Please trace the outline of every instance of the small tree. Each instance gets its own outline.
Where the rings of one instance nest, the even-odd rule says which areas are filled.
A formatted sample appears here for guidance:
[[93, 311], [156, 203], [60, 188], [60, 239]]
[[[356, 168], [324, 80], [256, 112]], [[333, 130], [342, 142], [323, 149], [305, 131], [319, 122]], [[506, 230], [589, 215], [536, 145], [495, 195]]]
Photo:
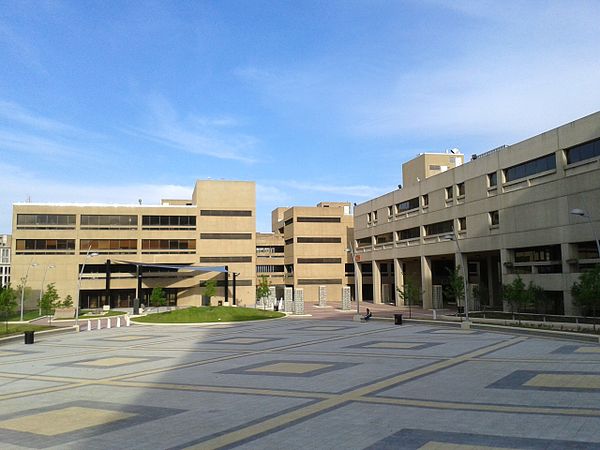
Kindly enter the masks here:
[[259, 282], [256, 288], [256, 296], [257, 300], [260, 300], [265, 298], [269, 296], [270, 292], [270, 282], [267, 277], [264, 275], [260, 277]]
[[5, 322], [5, 328], [8, 333], [8, 320], [10, 316], [14, 311], [17, 305], [17, 294], [15, 290], [10, 287], [10, 285], [6, 285], [8, 286], [0, 287], [0, 312]]
[[67, 295], [61, 304], [61, 307], [65, 308], [69, 308], [73, 307], [73, 300], [71, 295]]
[[421, 290], [417, 284], [411, 279], [407, 277], [404, 281], [404, 285], [397, 287], [398, 294], [403, 301], [405, 305], [408, 305], [409, 309], [409, 318], [412, 318], [412, 311], [411, 306], [414, 304], [418, 304], [421, 296]]
[[461, 266], [457, 265], [454, 270], [448, 270], [449, 274], [449, 284], [445, 287], [445, 291], [446, 295], [450, 298], [455, 299], [457, 306], [464, 306], [465, 291], [464, 288], [464, 278], [461, 274]]
[[152, 291], [150, 298], [150, 304], [158, 309], [162, 306], [166, 306], [166, 296], [162, 288], [158, 287], [154, 287]]
[[39, 302], [39, 306], [41, 310], [43, 315], [48, 315], [52, 314], [54, 309], [60, 306], [60, 301], [59, 296], [56, 290], [54, 282], [50, 284], [48, 284]]
[[528, 291], [529, 300], [530, 304], [534, 304], [536, 309], [536, 313], [546, 314], [547, 310], [547, 298], [544, 290], [541, 286], [537, 285], [530, 281], [527, 289]]
[[208, 305], [212, 304], [211, 303], [211, 298], [216, 295], [216, 290], [217, 282], [214, 278], [210, 280], [206, 281], [204, 288], [203, 295], [205, 297], [208, 299]]
[[511, 283], [503, 285], [503, 299], [508, 302], [511, 307], [511, 311], [514, 315], [515, 309], [518, 314], [521, 309], [529, 304], [531, 300], [531, 292], [526, 288], [525, 284], [521, 278], [518, 275], [517, 278]]
[[600, 265], [596, 265], [592, 270], [582, 273], [579, 278], [579, 282], [575, 282], [571, 288], [571, 292], [574, 299], [575, 303], [580, 309], [582, 316], [590, 315], [597, 317], [600, 310]]

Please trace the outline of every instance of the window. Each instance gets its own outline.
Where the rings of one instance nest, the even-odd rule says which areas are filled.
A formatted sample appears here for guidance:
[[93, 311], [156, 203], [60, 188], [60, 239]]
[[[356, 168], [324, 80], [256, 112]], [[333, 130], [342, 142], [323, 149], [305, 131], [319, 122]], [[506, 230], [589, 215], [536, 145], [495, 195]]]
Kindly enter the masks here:
[[297, 261], [298, 264], [341, 264], [341, 258], [298, 258]]
[[75, 228], [76, 219], [76, 215], [58, 214], [17, 214], [17, 228], [20, 229], [34, 227], [44, 229], [48, 228], [57, 229], [71, 229]]
[[391, 233], [387, 233], [379, 235], [376, 236], [376, 244], [380, 244], [393, 242], [393, 233], [389, 232]]
[[463, 218], [458, 218], [458, 227], [459, 231], [465, 231], [467, 228], [467, 224], [466, 217], [461, 217]]
[[421, 237], [420, 236], [420, 227], [415, 227], [413, 228], [405, 229], [400, 231], [399, 235], [401, 240], [412, 239]]
[[252, 210], [201, 210], [200, 213], [201, 216], [225, 217], [252, 217]]
[[551, 246], [545, 246], [525, 248], [516, 249], [514, 250], [515, 260], [516, 263], [529, 262], [538, 262], [561, 261], [561, 250], [560, 245], [553, 245]]
[[449, 200], [453, 198], [453, 188], [452, 186], [445, 188], [446, 199]]
[[81, 215], [81, 226], [86, 228], [97, 229], [100, 227], [108, 227], [113, 228], [118, 227], [133, 228], [137, 228], [138, 218], [136, 215]]
[[400, 213], [418, 208], [419, 206], [419, 198], [417, 197], [412, 199], [396, 204], [396, 213]]
[[372, 220], [372, 215], [371, 213], [367, 213], [367, 222], [371, 222]]
[[224, 240], [248, 240], [252, 239], [252, 233], [200, 233], [200, 239]]
[[288, 245], [293, 244], [293, 240], [294, 242], [293, 238], [290, 238], [285, 240], [285, 245]]
[[492, 211], [490, 212], [489, 213], [490, 226], [495, 226], [499, 225], [499, 211]]
[[320, 285], [333, 284], [337, 285], [342, 284], [342, 280], [340, 279], [299, 279], [298, 282], [299, 285]]
[[137, 249], [137, 239], [80, 239], [80, 254], [85, 254], [88, 249], [103, 253], [119, 253], [123, 252], [128, 253], [134, 253]]
[[40, 254], [56, 253], [73, 254], [75, 247], [75, 240], [69, 239], [16, 239], [16, 254], [29, 254], [33, 253]]
[[339, 237], [298, 237], [296, 242], [299, 243], [341, 243], [341, 238]]
[[600, 156], [600, 139], [596, 139], [596, 140], [588, 142], [584, 144], [579, 145], [566, 150], [567, 162], [569, 164]]
[[296, 222], [302, 222], [323, 223], [340, 223], [342, 218], [338, 217], [298, 217]]
[[577, 254], [580, 259], [594, 259], [599, 257], [596, 242], [592, 241], [589, 242], [577, 243]]
[[365, 238], [357, 239], [357, 246], [360, 247], [366, 247], [371, 246], [372, 242], [372, 238], [371, 237], [367, 237]]
[[543, 172], [556, 169], [556, 162], [555, 153], [539, 158], [505, 169], [505, 178], [507, 182], [531, 176]]
[[492, 172], [487, 175], [488, 185], [488, 187], [496, 187], [497, 185], [497, 172]]
[[196, 216], [142, 216], [142, 226], [147, 229], [147, 227], [161, 227], [158, 229], [168, 229], [169, 227], [181, 229], [193, 229], [196, 225]]
[[428, 207], [429, 203], [429, 198], [428, 194], [424, 194], [422, 197], [422, 206], [424, 207]]
[[[196, 240], [178, 239], [180, 240], [173, 239], [169, 240], [165, 239], [142, 239], [142, 250], [154, 250], [163, 253], [170, 250], [176, 250], [180, 253], [186, 250], [196, 250]], [[187, 253], [194, 253], [194, 251], [191, 251]], [[153, 253], [151, 252], [143, 252], [146, 253]]]
[[285, 219], [284, 226], [287, 226], [293, 223], [293, 218], [291, 218], [286, 220]]
[[453, 230], [453, 223], [452, 219], [447, 221], [439, 222], [425, 225], [425, 235], [427, 236], [447, 233], [451, 233]]
[[284, 266], [282, 265], [257, 265], [256, 268], [256, 272], [259, 273], [283, 273], [284, 271]]
[[199, 263], [248, 263], [252, 262], [252, 256], [204, 256], [199, 258]]
[[463, 182], [457, 184], [458, 192], [458, 196], [460, 197], [464, 197], [465, 195], [465, 183]]
[[392, 217], [393, 213], [393, 208], [392, 206], [388, 206], [387, 208], [388, 212], [388, 217]]

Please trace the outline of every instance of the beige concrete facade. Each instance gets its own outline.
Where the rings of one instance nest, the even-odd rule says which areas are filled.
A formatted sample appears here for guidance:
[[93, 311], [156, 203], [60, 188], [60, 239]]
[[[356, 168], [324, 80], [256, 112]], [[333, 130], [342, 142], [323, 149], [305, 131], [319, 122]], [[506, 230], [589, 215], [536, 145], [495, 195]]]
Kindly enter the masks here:
[[[361, 258], [359, 282], [366, 298], [378, 303], [386, 300], [401, 303], [395, 287], [404, 285], [408, 276], [421, 287], [423, 306], [427, 308], [447, 306], [450, 300], [445, 298], [441, 286], [448, 283], [448, 269], [455, 268], [455, 259], [466, 271], [470, 290], [477, 285], [480, 296], [470, 295], [469, 302], [472, 308], [484, 306], [502, 307], [499, 286], [521, 276], [526, 284], [531, 281], [546, 290], [547, 304], [540, 307], [550, 312], [570, 314], [578, 312], [571, 301], [570, 288], [585, 268], [600, 261], [596, 250], [594, 232], [600, 236], [600, 113], [596, 113], [510, 146], [504, 146], [477, 157], [467, 163], [433, 176], [421, 177], [426, 171], [429, 161], [423, 155], [404, 167], [404, 187], [357, 206], [355, 213], [355, 245]], [[592, 220], [569, 213], [574, 208], [584, 209]], [[447, 240], [454, 234], [458, 240]]]
[[[132, 306], [133, 297], [139, 295], [142, 303], [146, 302], [152, 287], [166, 288], [169, 304], [200, 305], [202, 301], [202, 282], [210, 278], [216, 278], [218, 284], [217, 295], [211, 302], [226, 301], [233, 303], [232, 273], [237, 273], [235, 297], [238, 305], [254, 305], [255, 287], [255, 255], [256, 205], [255, 182], [199, 180], [195, 186], [191, 200], [162, 200], [161, 205], [51, 204], [18, 203], [13, 205], [13, 234], [12, 267], [13, 279], [19, 280], [27, 275], [27, 285], [32, 291], [25, 305], [31, 309], [37, 300], [42, 284], [55, 283], [59, 294], [63, 298], [69, 295], [76, 299], [79, 273], [85, 263], [81, 284], [82, 307], [100, 307], [106, 304], [116, 307]], [[228, 273], [208, 272], [204, 273], [142, 267], [142, 291], [137, 290], [135, 267], [128, 263], [202, 266], [206, 267], [227, 266]], [[107, 259], [111, 264], [107, 271]]]
[[[257, 284], [264, 275], [271, 285], [280, 288], [284, 285], [284, 242], [283, 235], [276, 233], [256, 233], [256, 268]], [[281, 291], [277, 295], [281, 297]]]
[[326, 286], [327, 300], [341, 301], [343, 286], [353, 285], [351, 254], [346, 250], [353, 238], [353, 219], [350, 202], [322, 202], [313, 207], [301, 207], [279, 208], [273, 211], [273, 230], [277, 232], [283, 231], [285, 276], [284, 285], [304, 289], [304, 300], [314, 302], [319, 301], [319, 286]]

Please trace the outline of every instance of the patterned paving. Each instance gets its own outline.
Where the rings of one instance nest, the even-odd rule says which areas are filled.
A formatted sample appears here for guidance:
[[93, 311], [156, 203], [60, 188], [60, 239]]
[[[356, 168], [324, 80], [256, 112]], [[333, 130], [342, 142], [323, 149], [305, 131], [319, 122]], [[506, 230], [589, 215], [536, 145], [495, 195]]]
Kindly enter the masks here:
[[90, 332], [40, 337], [32, 347], [15, 342], [3, 345], [0, 351], [0, 444], [1, 449], [46, 448], [140, 448], [195, 448], [304, 449], [309, 448], [463, 450], [486, 449], [600, 449], [600, 345], [493, 332], [409, 323], [397, 327], [390, 322], [355, 323], [350, 318], [346, 321], [291, 319], [235, 325], [172, 327], [135, 326]]

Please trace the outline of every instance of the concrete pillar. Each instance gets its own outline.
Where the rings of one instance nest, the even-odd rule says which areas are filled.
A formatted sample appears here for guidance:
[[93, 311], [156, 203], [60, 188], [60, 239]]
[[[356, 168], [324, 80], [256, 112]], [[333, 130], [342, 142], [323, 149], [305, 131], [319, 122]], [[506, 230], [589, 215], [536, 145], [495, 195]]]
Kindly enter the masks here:
[[294, 314], [304, 314], [304, 293], [302, 288], [296, 288], [294, 294]]
[[[460, 253], [456, 252], [455, 255], [455, 266], [457, 269], [460, 265], [460, 269], [458, 275], [465, 278], [465, 283], [468, 283], [467, 276], [467, 271], [466, 258], [464, 253]], [[467, 289], [465, 289], [463, 302], [467, 302], [469, 298], [469, 290], [467, 285]], [[464, 306], [465, 303], [459, 303], [457, 299], [457, 306]], [[467, 303], [469, 304], [469, 310], [471, 310], [471, 303]]]
[[404, 283], [404, 274], [402, 270], [402, 264], [400, 259], [394, 257], [394, 282], [395, 286], [394, 293], [395, 302], [396, 306], [404, 306], [404, 301], [399, 294], [398, 288], [403, 289]]
[[325, 307], [327, 304], [327, 290], [326, 286], [319, 286], [319, 306], [321, 307]]
[[293, 288], [291, 287], [284, 287], [284, 310], [287, 312], [293, 312], [294, 308], [293, 295]]
[[268, 301], [267, 308], [269, 309], [273, 309], [276, 301], [276, 290], [275, 286], [270, 286], [269, 289]]
[[[502, 276], [501, 280], [499, 280], [501, 284], [506, 284], [508, 280], [507, 281], [507, 277], [509, 269], [506, 264], [511, 262], [512, 264], [511, 255], [508, 249], [502, 248], [500, 250], [500, 256], [501, 272]], [[503, 311], [510, 311], [510, 306], [507, 302], [503, 301]]]
[[432, 309], [432, 280], [431, 263], [430, 258], [425, 256], [421, 256], [420, 260], [421, 270], [421, 287], [423, 299], [423, 309]]
[[351, 308], [351, 290], [350, 286], [343, 286], [342, 289], [342, 310], [350, 310]]
[[372, 261], [372, 268], [373, 290], [373, 303], [378, 304], [382, 303], [381, 290], [381, 272], [379, 263], [376, 261]]
[[493, 287], [493, 276], [492, 272], [497, 268], [492, 266], [492, 259], [490, 254], [486, 256], [487, 280], [487, 287], [488, 299], [480, 299], [487, 305], [493, 305], [495, 302], [495, 297], [494, 299], [495, 293]]

